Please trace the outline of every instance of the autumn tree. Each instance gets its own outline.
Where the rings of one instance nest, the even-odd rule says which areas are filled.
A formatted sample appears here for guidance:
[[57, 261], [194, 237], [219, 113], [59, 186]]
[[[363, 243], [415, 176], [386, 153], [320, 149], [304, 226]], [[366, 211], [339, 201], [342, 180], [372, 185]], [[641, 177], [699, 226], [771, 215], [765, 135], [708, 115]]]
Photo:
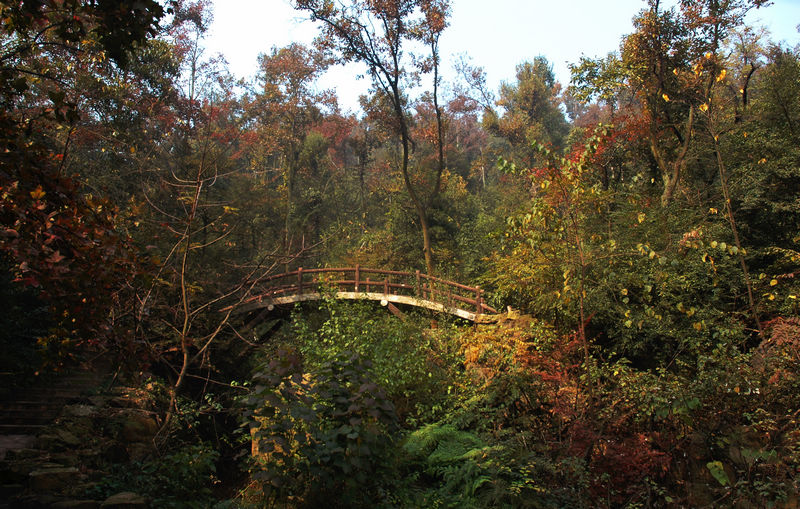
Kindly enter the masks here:
[[532, 144], [546, 144], [556, 149], [563, 148], [569, 127], [560, 108], [560, 86], [555, 80], [552, 68], [545, 57], [539, 56], [532, 61], [519, 64], [516, 69], [516, 83], [502, 83], [497, 104], [503, 112], [499, 115], [490, 109], [484, 119], [484, 124], [489, 131], [509, 140], [515, 153], [511, 158], [516, 162], [531, 167], [535, 165], [536, 151], [531, 149]]
[[260, 55], [259, 60], [260, 72], [251, 102], [246, 107], [249, 115], [253, 118], [259, 143], [253, 147], [252, 163], [268, 174], [276, 174], [282, 194], [283, 221], [282, 232], [284, 254], [288, 256], [304, 242], [303, 233], [299, 230], [304, 222], [302, 196], [306, 186], [300, 186], [300, 181], [310, 184], [309, 178], [318, 165], [318, 158], [326, 155], [325, 138], [311, 131], [322, 122], [324, 108], [336, 109], [335, 95], [328, 91], [319, 91], [315, 89], [316, 80], [326, 69], [327, 63], [322, 54], [297, 43], [282, 48], [273, 48], [270, 53]]
[[97, 62], [106, 61], [116, 69], [125, 69], [130, 62], [130, 52], [155, 34], [166, 9], [156, 1], [110, 3], [74, 0], [58, 2], [31, 1], [0, 3], [2, 23], [0, 60], [0, 177], [2, 220], [2, 251], [6, 255], [16, 282], [33, 287], [49, 306], [54, 326], [42, 340], [44, 344], [70, 344], [74, 342], [113, 340], [126, 332], [116, 321], [115, 307], [128, 298], [124, 291], [137, 269], [137, 261], [128, 239], [117, 231], [118, 216], [116, 207], [101, 196], [87, 196], [76, 175], [81, 168], [68, 168], [71, 136], [80, 117], [88, 113], [75, 92], [80, 73], [95, 72]]
[[620, 56], [597, 60], [584, 59], [580, 64], [573, 66], [573, 85], [582, 92], [582, 98], [599, 97], [607, 101], [616, 94], [614, 90], [625, 89], [635, 100], [646, 122], [645, 133], [651, 155], [658, 168], [662, 183], [661, 202], [664, 207], [673, 201], [680, 182], [686, 173], [696, 127], [698, 108], [709, 94], [709, 82], [700, 75], [704, 73], [715, 75], [713, 68], [717, 65], [714, 57], [722, 46], [726, 38], [741, 23], [747, 11], [764, 3], [759, 0], [681, 2], [678, 8], [662, 9], [659, 0], [650, 0], [647, 7], [634, 20], [635, 32], [627, 36], [621, 45]]
[[[441, 176], [445, 166], [443, 147], [443, 130], [438, 96], [440, 59], [438, 41], [440, 35], [447, 26], [449, 3], [445, 1], [421, 0], [390, 0], [375, 2], [356, 0], [339, 6], [328, 0], [300, 0], [295, 2], [296, 9], [309, 12], [312, 20], [321, 22], [320, 47], [336, 55], [339, 62], [359, 62], [365, 64], [373, 84], [373, 93], [385, 104], [390, 115], [386, 124], [399, 139], [401, 147], [399, 169], [407, 192], [418, 217], [423, 239], [423, 248], [427, 272], [431, 273], [435, 271], [428, 213], [432, 202], [441, 190]], [[426, 177], [415, 176], [411, 165], [412, 139], [410, 103], [414, 80], [417, 76], [433, 73], [432, 98], [437, 117], [436, 132], [438, 162], [434, 171]], [[411, 55], [416, 43], [426, 49], [424, 55]]]

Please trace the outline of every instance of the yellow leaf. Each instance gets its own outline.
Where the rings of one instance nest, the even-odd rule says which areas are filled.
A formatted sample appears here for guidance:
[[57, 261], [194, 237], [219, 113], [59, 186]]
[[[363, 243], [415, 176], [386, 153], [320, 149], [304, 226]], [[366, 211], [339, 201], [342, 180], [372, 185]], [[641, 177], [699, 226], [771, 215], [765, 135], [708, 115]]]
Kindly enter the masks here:
[[627, 288], [623, 288], [621, 291], [621, 294], [624, 295], [628, 295], [628, 291]]
[[711, 59], [713, 57], [713, 53], [712, 52], [708, 52], [705, 54], [705, 58], [707, 59]]
[[767, 159], [765, 158], [763, 158], [758, 161], [758, 164], [763, 164], [767, 162]]
[[718, 214], [718, 209], [712, 207], [712, 208], [709, 209], [709, 213], [712, 214]]
[[703, 327], [703, 324], [700, 322], [696, 322], [693, 324], [693, 328], [698, 331], [701, 331]]
[[705, 103], [704, 103], [699, 106], [700, 111], [707, 112], [708, 110], [709, 109], [707, 104]]
[[669, 102], [670, 100], [669, 96], [665, 93], [664, 94], [663, 92], [662, 97], [664, 100], [664, 101]]
[[644, 213], [639, 213], [637, 216], [638, 222], [641, 223], [645, 220], [646, 216], [646, 214]]
[[726, 69], [722, 69], [720, 73], [716, 79], [717, 82], [721, 81], [725, 79], [727, 73]]
[[36, 200], [40, 200], [47, 194], [43, 191], [41, 186], [37, 186], [35, 190], [31, 192], [30, 193], [31, 197]]
[[776, 279], [772, 279], [770, 282], [770, 286], [776, 286], [778, 284], [778, 280]]

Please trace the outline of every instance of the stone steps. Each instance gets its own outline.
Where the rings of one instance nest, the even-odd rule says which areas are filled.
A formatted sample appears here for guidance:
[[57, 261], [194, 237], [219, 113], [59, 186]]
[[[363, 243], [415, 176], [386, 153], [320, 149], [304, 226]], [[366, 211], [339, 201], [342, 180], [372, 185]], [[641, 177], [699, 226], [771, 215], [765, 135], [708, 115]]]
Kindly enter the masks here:
[[[89, 488], [103, 476], [109, 462], [128, 461], [136, 455], [147, 456], [152, 448], [152, 437], [157, 429], [156, 421], [144, 410], [136, 407], [135, 398], [124, 389], [109, 391], [114, 378], [110, 361], [95, 358], [91, 369], [84, 366], [71, 372], [40, 379], [34, 387], [4, 392], [0, 398], [0, 509], [48, 508], [53, 509], [100, 509], [104, 507], [124, 507], [132, 509], [146, 509], [147, 501], [135, 493], [121, 492], [101, 500], [85, 500]], [[107, 421], [114, 424], [106, 427]]]
[[[22, 423], [18, 424], [0, 424], [0, 438], [6, 436], [15, 436], [19, 435], [28, 436], [36, 436], [42, 429], [46, 427], [46, 424], [39, 424]], [[5, 451], [1, 444], [0, 447], [0, 459], [4, 458]], [[0, 439], [0, 444], [3, 442]]]
[[103, 388], [112, 379], [108, 369], [87, 369], [85, 365], [64, 373], [43, 377], [32, 386], [4, 392], [0, 398], [0, 509], [15, 507], [39, 507], [38, 502], [27, 503], [17, 497], [27, 490], [35, 492], [38, 486], [46, 484], [71, 483], [78, 478], [74, 466], [48, 463], [50, 455], [47, 451], [39, 450], [41, 440], [37, 438], [59, 416], [66, 405], [83, 402]]
[[36, 436], [60, 414], [65, 405], [80, 402], [103, 388], [111, 379], [109, 362], [102, 358], [95, 358], [94, 367], [88, 364], [77, 366], [67, 372], [49, 375], [38, 380], [33, 386], [17, 389], [12, 392], [5, 392], [0, 399], [0, 461], [5, 457], [6, 451], [13, 450], [13, 446], [17, 441], [2, 438], [12, 436]]

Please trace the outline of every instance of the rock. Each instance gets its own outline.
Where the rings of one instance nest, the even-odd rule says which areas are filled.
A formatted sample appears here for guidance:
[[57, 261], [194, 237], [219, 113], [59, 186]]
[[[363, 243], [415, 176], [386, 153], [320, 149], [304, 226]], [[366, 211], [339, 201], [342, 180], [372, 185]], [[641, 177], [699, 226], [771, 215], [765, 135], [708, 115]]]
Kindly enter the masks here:
[[76, 467], [80, 465], [81, 461], [78, 451], [65, 451], [67, 452], [55, 453], [51, 456], [51, 460], [61, 465], [66, 466]]
[[150, 442], [157, 431], [158, 427], [154, 419], [146, 415], [138, 413], [131, 413], [126, 416], [122, 428], [122, 437], [129, 442]]
[[42, 434], [37, 437], [35, 447], [42, 450], [48, 450], [48, 451], [56, 449], [56, 445], [60, 443], [59, 436], [51, 434], [47, 434]]
[[152, 445], [149, 445], [145, 443], [133, 443], [128, 446], [127, 450], [130, 461], [142, 461], [148, 458], [152, 455], [153, 449]]
[[80, 477], [80, 473], [78, 469], [74, 467], [48, 467], [33, 471], [29, 475], [29, 485], [32, 490], [37, 493], [50, 493], [59, 491], [71, 485], [76, 485]]
[[99, 395], [87, 397], [91, 404], [98, 408], [102, 408], [106, 406], [108, 402], [108, 397]]
[[71, 417], [67, 417], [58, 420], [61, 424], [60, 429], [65, 430], [74, 435], [85, 439], [92, 440], [96, 435], [98, 430], [94, 422], [96, 417], [80, 417], [75, 416]]
[[104, 447], [102, 457], [107, 461], [113, 463], [123, 463], [129, 460], [128, 452], [124, 446], [116, 442], [111, 442]]
[[100, 502], [93, 500], [66, 500], [53, 504], [50, 509], [97, 509], [101, 507]]
[[6, 454], [6, 459], [9, 461], [18, 461], [40, 457], [44, 454], [43, 451], [36, 449], [29, 449], [25, 449], [9, 450]]
[[142, 389], [130, 387], [121, 387], [113, 391], [118, 395], [111, 398], [108, 402], [110, 406], [121, 408], [140, 409], [144, 409], [151, 408], [152, 396], [150, 392], [153, 388], [147, 389]]
[[64, 408], [63, 413], [65, 416], [76, 417], [90, 417], [95, 415], [98, 413], [98, 409], [96, 406], [80, 404], [74, 405], [69, 405]]
[[99, 461], [102, 456], [102, 450], [98, 447], [94, 447], [87, 449], [82, 449], [75, 451], [80, 458], [81, 463], [89, 465], [95, 465]]
[[60, 441], [67, 445], [72, 446], [77, 446], [82, 444], [82, 441], [76, 436], [72, 433], [66, 430], [62, 429], [56, 430], [56, 435]]
[[100, 506], [103, 509], [147, 509], [149, 506], [146, 499], [140, 495], [130, 492], [121, 492], [106, 499]]

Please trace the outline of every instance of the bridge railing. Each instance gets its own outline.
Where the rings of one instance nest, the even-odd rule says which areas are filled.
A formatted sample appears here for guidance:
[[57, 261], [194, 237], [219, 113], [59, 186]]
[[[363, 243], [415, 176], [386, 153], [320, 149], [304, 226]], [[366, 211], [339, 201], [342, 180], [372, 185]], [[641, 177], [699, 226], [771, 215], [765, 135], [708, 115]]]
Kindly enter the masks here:
[[342, 292], [369, 293], [380, 293], [386, 295], [400, 295], [413, 297], [452, 307], [473, 311], [477, 314], [490, 313], [498, 313], [495, 309], [485, 303], [483, 297], [483, 291], [479, 286], [473, 287], [446, 280], [416, 271], [410, 272], [385, 270], [366, 268], [357, 265], [352, 267], [304, 269], [302, 267], [292, 271], [267, 277], [261, 283], [263, 289], [260, 297], [269, 297], [273, 298], [310, 293], [321, 293], [327, 290]]

